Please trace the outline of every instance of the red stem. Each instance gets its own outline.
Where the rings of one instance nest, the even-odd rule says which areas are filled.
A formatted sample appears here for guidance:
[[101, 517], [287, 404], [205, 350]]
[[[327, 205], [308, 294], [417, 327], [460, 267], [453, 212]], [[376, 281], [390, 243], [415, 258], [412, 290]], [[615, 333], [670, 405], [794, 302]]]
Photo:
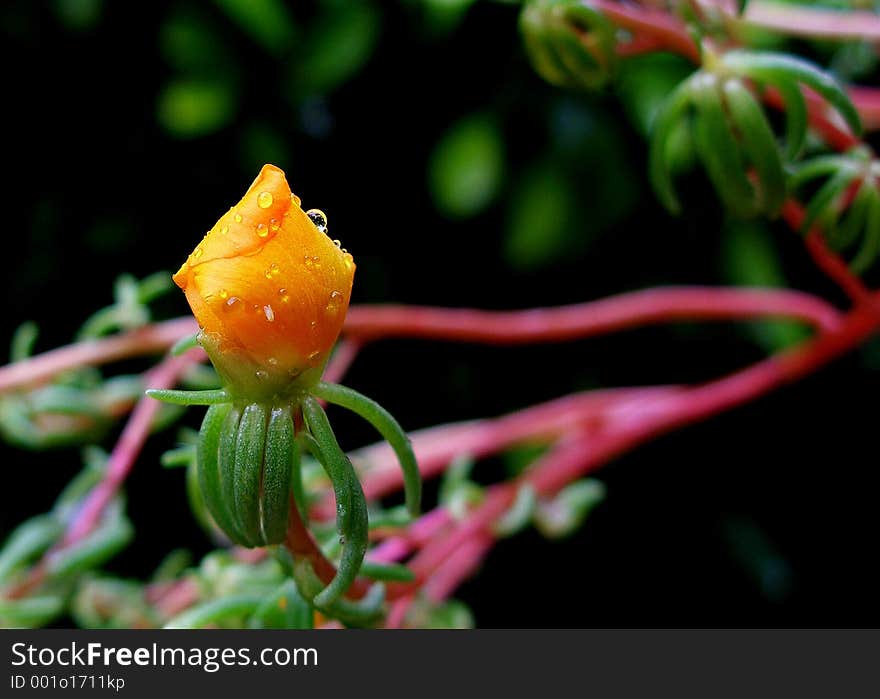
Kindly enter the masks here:
[[678, 321], [715, 321], [752, 318], [758, 316], [786, 317], [800, 319], [823, 331], [832, 328], [838, 323], [838, 312], [817, 297], [795, 291], [762, 289], [730, 289], [707, 287], [659, 287], [617, 295], [594, 301], [567, 306], [520, 311], [490, 311], [389, 305], [355, 306], [350, 309], [344, 330], [346, 336], [365, 341], [381, 338], [402, 337], [478, 342], [498, 345], [563, 341], [589, 337], [646, 325]]
[[[837, 323], [837, 311], [820, 298], [801, 292], [777, 289], [750, 289], [699, 287], [661, 287], [622, 294], [587, 303], [522, 311], [490, 311], [401, 306], [353, 306], [349, 311], [344, 331], [346, 337], [362, 342], [387, 337], [413, 337], [502, 344], [561, 341], [621, 330], [649, 323], [660, 323], [674, 320], [693, 321], [744, 319], [767, 316], [800, 319], [818, 329], [828, 329]], [[196, 320], [187, 316], [102, 339], [71, 344], [0, 368], [0, 393], [41, 383], [66, 370], [83, 366], [92, 366], [132, 357], [155, 354], [164, 351], [181, 339], [198, 331]], [[352, 361], [358, 344], [339, 350], [344, 353], [331, 363]]]
[[757, 28], [768, 29], [781, 33], [802, 37], [880, 42], [880, 15], [869, 11], [843, 10], [778, 3], [765, 0], [750, 0], [740, 24]]

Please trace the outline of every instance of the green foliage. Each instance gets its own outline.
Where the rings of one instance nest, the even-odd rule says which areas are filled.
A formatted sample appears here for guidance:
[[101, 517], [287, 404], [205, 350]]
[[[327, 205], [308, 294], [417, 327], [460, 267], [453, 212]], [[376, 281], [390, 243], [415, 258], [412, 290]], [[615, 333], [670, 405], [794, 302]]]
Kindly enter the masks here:
[[436, 145], [428, 165], [428, 184], [436, 206], [449, 218], [466, 218], [478, 214], [491, 204], [500, 191], [504, 169], [504, 144], [498, 123], [490, 114], [478, 113], [464, 118], [451, 126]]
[[233, 118], [237, 109], [235, 89], [231, 84], [220, 79], [177, 79], [168, 83], [160, 93], [157, 108], [157, 118], [161, 126], [173, 136], [184, 139], [201, 137], [217, 131], [226, 126]]
[[245, 33], [271, 53], [280, 54], [290, 47], [296, 36], [296, 26], [283, 0], [215, 0], [216, 5]]

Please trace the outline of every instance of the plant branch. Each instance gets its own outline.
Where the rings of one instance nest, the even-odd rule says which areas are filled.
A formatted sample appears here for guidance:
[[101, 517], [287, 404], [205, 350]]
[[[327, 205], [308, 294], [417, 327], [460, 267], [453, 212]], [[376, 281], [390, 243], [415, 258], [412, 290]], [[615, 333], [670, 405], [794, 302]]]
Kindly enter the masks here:
[[826, 8], [787, 4], [765, 0], [750, 0], [746, 8], [745, 15], [739, 22], [742, 26], [770, 30], [783, 34], [812, 38], [848, 40], [863, 40], [871, 42], [880, 42], [880, 15], [869, 11], [849, 10], [842, 11]]

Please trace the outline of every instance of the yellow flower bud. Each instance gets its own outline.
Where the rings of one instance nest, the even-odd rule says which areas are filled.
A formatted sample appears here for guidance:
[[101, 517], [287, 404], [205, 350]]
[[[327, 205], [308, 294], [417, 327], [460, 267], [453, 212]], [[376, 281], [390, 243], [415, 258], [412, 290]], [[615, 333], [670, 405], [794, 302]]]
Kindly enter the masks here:
[[232, 394], [251, 398], [304, 391], [318, 381], [324, 365], [342, 327], [349, 303], [355, 267], [352, 257], [326, 235], [326, 218], [318, 210], [302, 211], [299, 198], [291, 193], [282, 169], [266, 164], [239, 203], [225, 214], [206, 235], [173, 278], [183, 291], [202, 330], [200, 341]]

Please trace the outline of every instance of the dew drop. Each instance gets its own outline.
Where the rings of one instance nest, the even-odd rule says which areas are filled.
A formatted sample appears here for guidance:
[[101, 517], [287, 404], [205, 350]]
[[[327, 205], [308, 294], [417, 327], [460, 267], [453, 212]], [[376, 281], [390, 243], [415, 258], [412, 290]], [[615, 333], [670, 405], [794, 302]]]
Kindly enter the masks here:
[[203, 255], [203, 250], [201, 247], [197, 247], [194, 251], [192, 255], [193, 259], [196, 260], [200, 259]]
[[313, 256], [305, 255], [304, 260], [305, 266], [309, 269], [320, 269], [321, 265], [320, 262], [320, 258], [317, 256]]
[[296, 195], [292, 193], [291, 194], [291, 200], [296, 206], [300, 206], [301, 204], [301, 199]]
[[278, 293], [279, 297], [282, 303], [289, 303], [289, 296], [288, 292], [286, 288], [279, 288]]
[[231, 296], [226, 300], [224, 308], [226, 310], [231, 310], [236, 307], [237, 307], [240, 302], [239, 298], [235, 296]]
[[313, 331], [314, 330], [317, 328], [317, 322], [316, 320], [312, 320], [310, 323], [310, 327]]
[[258, 237], [264, 238], [268, 236], [269, 231], [267, 226], [264, 222], [257, 225], [256, 229]]
[[227, 235], [229, 230], [229, 226], [228, 225], [221, 227], [220, 233], [223, 235]]
[[319, 351], [317, 350], [313, 350], [315, 351], [310, 352], [307, 356], [308, 361], [312, 361], [313, 360], [319, 355]]
[[228, 297], [228, 292], [224, 289], [220, 289], [217, 294], [220, 299], [225, 301]]
[[314, 224], [319, 231], [326, 234], [327, 226], [327, 217], [320, 209], [311, 209], [305, 213]]
[[339, 309], [342, 303], [343, 299], [343, 294], [338, 291], [331, 292], [325, 311], [334, 315]]
[[273, 310], [270, 305], [266, 305], [262, 308], [267, 321], [272, 323], [275, 319], [275, 315]]
[[341, 249], [341, 241], [337, 239], [334, 239], [332, 242], [336, 247]]
[[241, 214], [237, 213], [234, 216], [234, 220], [237, 224], [238, 223], [242, 222], [242, 218]]
[[269, 268], [265, 272], [265, 277], [270, 280], [275, 277], [277, 277], [280, 273], [280, 269], [277, 263], [272, 263]]
[[269, 227], [272, 232], [276, 232], [280, 229], [280, 225], [277, 219], [273, 218], [271, 218], [269, 223]]
[[344, 252], [343, 260], [347, 270], [350, 271], [353, 269], [354, 265], [353, 258], [351, 254]]
[[264, 380], [268, 379], [269, 375], [265, 370], [259, 369], [255, 371], [255, 375], [257, 379]]
[[273, 201], [273, 196], [269, 191], [264, 191], [259, 193], [257, 200], [258, 206], [262, 209], [268, 208], [272, 205]]
[[267, 362], [270, 366], [274, 366], [273, 367], [278, 365], [278, 359], [274, 357], [268, 357]]

